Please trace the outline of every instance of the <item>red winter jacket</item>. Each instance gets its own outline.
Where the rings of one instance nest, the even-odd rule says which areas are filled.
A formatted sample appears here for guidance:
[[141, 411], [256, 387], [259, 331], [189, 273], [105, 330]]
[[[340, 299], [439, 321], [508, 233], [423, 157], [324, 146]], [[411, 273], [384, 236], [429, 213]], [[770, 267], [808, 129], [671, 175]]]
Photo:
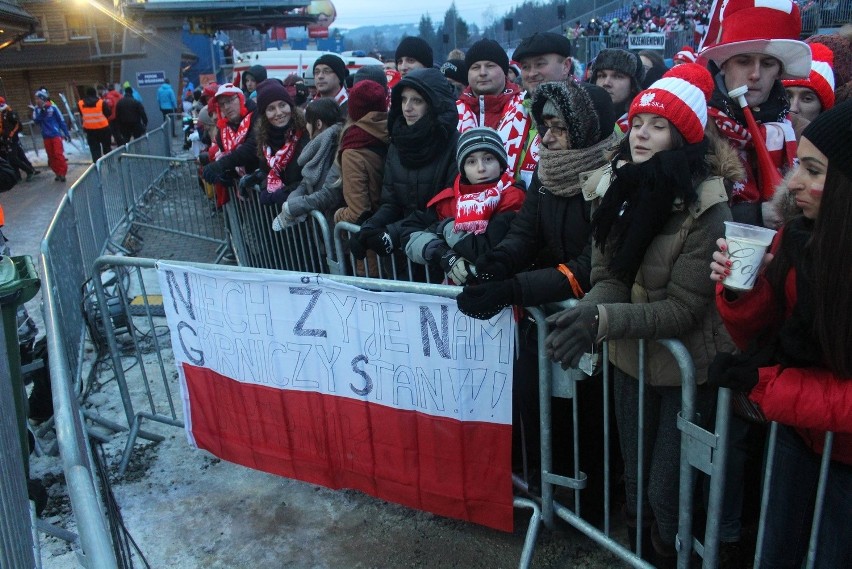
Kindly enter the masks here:
[[[821, 454], [824, 445], [825, 431], [835, 431], [832, 453], [832, 460], [852, 465], [852, 378], [842, 378], [825, 368], [786, 368], [776, 365], [759, 369], [759, 381], [748, 397], [758, 404], [768, 419], [794, 427], [807, 445], [817, 454]], [[716, 302], [720, 316], [736, 345], [742, 350], [746, 349], [753, 338], [766, 329], [778, 331], [784, 321], [777, 311], [777, 300], [770, 284], [762, 274], [757, 280], [754, 288], [733, 301], [728, 300], [721, 284], [717, 285]], [[783, 318], [789, 317], [796, 302], [796, 282], [795, 271], [791, 269], [785, 281], [786, 313]], [[772, 250], [776, 250], [780, 239], [776, 238]]]

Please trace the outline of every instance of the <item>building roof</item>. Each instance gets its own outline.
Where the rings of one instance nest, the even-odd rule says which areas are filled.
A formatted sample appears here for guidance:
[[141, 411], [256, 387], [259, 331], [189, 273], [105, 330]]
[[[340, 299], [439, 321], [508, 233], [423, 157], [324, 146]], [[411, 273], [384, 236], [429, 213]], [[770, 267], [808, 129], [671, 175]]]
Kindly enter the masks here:
[[0, 67], [7, 70], [41, 68], [62, 68], [75, 65], [102, 64], [110, 60], [143, 57], [145, 53], [137, 53], [97, 54], [87, 42], [58, 45], [21, 43], [19, 49], [5, 49], [0, 52]]

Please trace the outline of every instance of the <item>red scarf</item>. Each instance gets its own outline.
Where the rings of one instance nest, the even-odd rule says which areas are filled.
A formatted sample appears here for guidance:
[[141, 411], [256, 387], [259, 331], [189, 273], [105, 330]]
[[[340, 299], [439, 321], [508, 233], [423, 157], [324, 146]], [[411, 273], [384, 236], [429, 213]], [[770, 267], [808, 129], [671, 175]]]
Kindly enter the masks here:
[[[707, 111], [713, 119], [720, 132], [732, 145], [745, 169], [746, 175], [744, 179], [735, 182], [732, 191], [731, 204], [743, 202], [760, 202], [770, 200], [772, 195], [764, 195], [757, 180], [756, 160], [754, 158], [754, 142], [748, 129], [720, 110], [710, 106]], [[772, 160], [782, 176], [794, 165], [797, 145], [794, 131], [789, 119], [779, 122], [768, 122], [758, 124]]]
[[358, 126], [354, 124], [344, 129], [338, 152], [338, 157], [342, 154], [344, 150], [365, 148], [379, 145], [386, 146], [386, 144], [379, 139]]
[[267, 146], [263, 149], [270, 170], [267, 177], [267, 192], [274, 193], [284, 186], [281, 176], [293, 157], [298, 143], [302, 135], [302, 130], [294, 130], [288, 136], [285, 143], [278, 151], [273, 154], [271, 147]]
[[[348, 92], [345, 87], [342, 86], [339, 92], [334, 96], [334, 100], [339, 107], [348, 101]], [[324, 97], [318, 93], [314, 98], [314, 100], [318, 100]]]
[[483, 234], [492, 215], [505, 211], [519, 211], [526, 194], [514, 185], [514, 179], [507, 169], [498, 181], [481, 184], [466, 184], [461, 181], [461, 175], [457, 176], [452, 188], [448, 188], [439, 193], [428, 202], [427, 207], [435, 206], [439, 219], [454, 218], [454, 232], [466, 231], [476, 234]]
[[500, 135], [506, 149], [508, 157], [508, 168], [514, 173], [518, 165], [519, 159], [527, 139], [531, 121], [527, 110], [524, 106], [522, 93], [514, 84], [508, 83], [503, 93], [497, 95], [479, 96], [474, 95], [468, 86], [457, 101], [458, 123], [458, 131], [462, 133], [477, 126], [485, 126], [495, 129]]

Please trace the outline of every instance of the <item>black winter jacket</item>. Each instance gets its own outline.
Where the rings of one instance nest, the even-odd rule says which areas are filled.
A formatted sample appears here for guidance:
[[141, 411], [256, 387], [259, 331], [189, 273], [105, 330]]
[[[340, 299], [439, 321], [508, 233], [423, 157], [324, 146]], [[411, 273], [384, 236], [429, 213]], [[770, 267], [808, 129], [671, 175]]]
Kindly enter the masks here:
[[494, 249], [497, 258], [501, 259], [510, 273], [516, 275], [521, 287], [523, 306], [532, 306], [574, 298], [569, 280], [556, 267], [562, 263], [569, 268], [584, 291], [589, 290], [591, 269], [590, 206], [581, 193], [568, 198], [556, 196], [542, 186], [536, 169], [524, 203], [514, 220], [508, 234]]
[[[363, 223], [362, 227], [383, 229], [389, 233], [396, 248], [404, 248], [410, 234], [424, 228], [423, 220], [407, 220], [413, 213], [426, 211], [429, 200], [440, 191], [452, 185], [458, 173], [456, 158], [456, 146], [459, 134], [456, 129], [458, 118], [451, 88], [439, 70], [431, 69], [414, 70], [394, 87], [388, 119], [389, 132], [391, 141], [385, 163], [379, 209]], [[415, 170], [404, 167], [400, 160], [399, 149], [393, 142], [393, 126], [401, 113], [401, 92], [404, 87], [413, 87], [425, 97], [430, 106], [430, 111], [443, 128], [447, 138], [441, 150], [434, 160], [424, 167]]]

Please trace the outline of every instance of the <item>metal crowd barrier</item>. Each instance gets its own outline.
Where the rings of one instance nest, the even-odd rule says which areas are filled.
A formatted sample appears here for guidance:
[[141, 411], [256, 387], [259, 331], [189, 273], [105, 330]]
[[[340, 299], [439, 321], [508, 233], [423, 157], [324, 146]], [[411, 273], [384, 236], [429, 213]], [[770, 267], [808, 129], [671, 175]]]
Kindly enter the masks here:
[[258, 192], [253, 190], [241, 194], [232, 185], [229, 189], [229, 200], [224, 207], [228, 222], [228, 228], [235, 256], [240, 266], [328, 274], [333, 263], [333, 246], [327, 220], [321, 212], [313, 211], [307, 220], [278, 232], [272, 230], [273, 221], [280, 211], [280, 207], [261, 204]]
[[[169, 141], [162, 128], [101, 159], [98, 168], [89, 168], [61, 203], [42, 243], [41, 266], [58, 441], [84, 556], [89, 567], [114, 567], [116, 563], [88, 446], [87, 419], [116, 430], [131, 430], [120, 468], [126, 467], [137, 436], [157, 441], [160, 437], [140, 430], [144, 420], [182, 428], [181, 406], [175, 404], [175, 383], [162, 352], [171, 345], [156, 332], [163, 316], [151, 302], [150, 283], [155, 260], [106, 255], [142, 212], [140, 206], [150, 194], [180, 204], [180, 192], [199, 192], [190, 176], [176, 176], [190, 187], [181, 188], [178, 182], [168, 191], [147, 186], [126, 186], [126, 164], [141, 164], [139, 175], [149, 182], [167, 178], [177, 160], [152, 158], [167, 153]], [[727, 390], [720, 390], [718, 423], [713, 434], [695, 426], [693, 369], [687, 353], [676, 341], [662, 341], [678, 361], [684, 380], [682, 412], [678, 420], [681, 436], [681, 520], [678, 539], [679, 565], [686, 568], [693, 548], [704, 556], [704, 567], [715, 566], [719, 537], [714, 532], [724, 486], [724, 460], [726, 446]], [[345, 249], [349, 234], [359, 227], [338, 223], [331, 238], [325, 216], [313, 211], [310, 220], [278, 234], [271, 232], [272, 208], [262, 208], [251, 192], [247, 200], [234, 195], [226, 210], [237, 256], [260, 263], [292, 263], [295, 271], [341, 273], [356, 270], [358, 266]], [[639, 550], [632, 552], [612, 538], [609, 516], [609, 492], [605, 497], [606, 516], [601, 530], [581, 517], [582, 472], [576, 459], [574, 476], [567, 477], [551, 471], [550, 395], [568, 394], [577, 379], [576, 370], [565, 373], [551, 366], [539, 349], [542, 426], [542, 504], [518, 498], [515, 504], [534, 510], [520, 564], [526, 567], [531, 558], [540, 520], [549, 528], [558, 516], [633, 566], [648, 567]], [[103, 308], [115, 301], [118, 310], [100, 310], [98, 316], [109, 350], [124, 409], [126, 426], [81, 413], [81, 383], [87, 324], [80, 308], [87, 295]], [[397, 280], [352, 277], [334, 273], [328, 278], [373, 289], [416, 292], [454, 296], [460, 289], [400, 281], [414, 277], [410, 264], [402, 271], [391, 257], [380, 271]], [[695, 467], [711, 474], [710, 518], [703, 545], [690, 536]], [[123, 373], [122, 353], [130, 349], [140, 365], [146, 404], [137, 410]], [[574, 490], [575, 504], [569, 508], [553, 499], [556, 485]], [[539, 346], [543, 346], [546, 328], [543, 309], [530, 308], [539, 328]], [[265, 268], [236, 267], [228, 270], [264, 272]], [[109, 271], [116, 283], [108, 286], [102, 278]], [[85, 292], [84, 283], [92, 278], [92, 294]], [[608, 394], [609, 375], [606, 370], [602, 381]], [[255, 230], [256, 240], [246, 239], [245, 232]], [[824, 496], [824, 478], [818, 491]], [[94, 227], [103, 222], [110, 230]], [[143, 151], [153, 154], [139, 159]]]

